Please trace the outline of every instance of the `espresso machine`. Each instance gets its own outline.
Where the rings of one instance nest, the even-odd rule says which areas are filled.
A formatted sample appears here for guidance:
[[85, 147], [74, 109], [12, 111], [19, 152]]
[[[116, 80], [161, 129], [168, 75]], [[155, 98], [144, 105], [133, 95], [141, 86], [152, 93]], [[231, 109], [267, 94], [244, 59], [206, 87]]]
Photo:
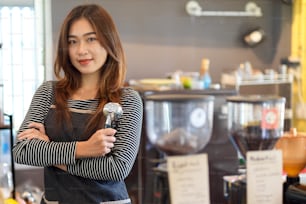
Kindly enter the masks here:
[[224, 176], [224, 195], [226, 198], [228, 204], [246, 204], [247, 199], [246, 195], [247, 189], [246, 190], [247, 185], [246, 176], [247, 172], [246, 165], [246, 155], [248, 151], [259, 151], [272, 150], [279, 139], [283, 134], [285, 106], [285, 99], [286, 98], [272, 95], [238, 95], [227, 98], [228, 108], [228, 132], [230, 140], [237, 151], [237, 154], [240, 160], [240, 165], [237, 174], [233, 176]]

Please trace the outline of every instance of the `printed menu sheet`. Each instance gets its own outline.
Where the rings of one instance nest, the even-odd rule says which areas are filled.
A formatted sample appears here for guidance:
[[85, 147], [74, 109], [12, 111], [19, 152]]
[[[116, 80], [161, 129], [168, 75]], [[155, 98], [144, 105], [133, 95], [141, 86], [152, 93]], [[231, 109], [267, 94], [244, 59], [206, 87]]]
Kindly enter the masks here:
[[208, 159], [207, 154], [196, 154], [198, 155], [175, 156], [171, 156], [167, 157], [167, 164], [169, 183], [171, 202], [171, 204], [184, 204], [188, 203], [197, 204], [210, 204], [209, 189], [209, 176]]
[[247, 204], [278, 204], [282, 203], [283, 186], [282, 171], [282, 152], [279, 150], [267, 150], [263, 151], [251, 151], [247, 152]]

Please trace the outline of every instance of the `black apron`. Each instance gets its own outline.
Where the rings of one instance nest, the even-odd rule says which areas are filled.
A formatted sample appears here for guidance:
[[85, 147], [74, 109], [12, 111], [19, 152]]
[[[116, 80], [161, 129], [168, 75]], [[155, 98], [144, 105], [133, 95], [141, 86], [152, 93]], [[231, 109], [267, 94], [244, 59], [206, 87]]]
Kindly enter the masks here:
[[[125, 204], [130, 203], [130, 201], [124, 181], [114, 181], [94, 180], [76, 176], [70, 174], [55, 167], [44, 167], [44, 177], [45, 193], [41, 203], [47, 204], [51, 203], [68, 204], [106, 204]], [[72, 112], [72, 128], [62, 127], [64, 128], [59, 128], [56, 126], [55, 109], [50, 109], [46, 117], [45, 122], [46, 133], [52, 141], [59, 142], [66, 142], [87, 140], [90, 135], [84, 135], [86, 121], [88, 120], [89, 114]], [[95, 171], [99, 169], [91, 169], [91, 171]]]

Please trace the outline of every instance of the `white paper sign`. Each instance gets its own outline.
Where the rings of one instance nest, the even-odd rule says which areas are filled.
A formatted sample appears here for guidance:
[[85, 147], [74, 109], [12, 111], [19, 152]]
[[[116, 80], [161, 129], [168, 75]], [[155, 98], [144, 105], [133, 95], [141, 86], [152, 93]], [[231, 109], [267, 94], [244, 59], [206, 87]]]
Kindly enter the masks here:
[[175, 156], [171, 156], [167, 157], [167, 166], [168, 172], [171, 202], [173, 204], [184, 204], [188, 203], [197, 204], [210, 204], [209, 187], [209, 178], [208, 159], [207, 154], [196, 154], [198, 155]]
[[251, 151], [247, 152], [247, 204], [279, 204], [283, 203], [282, 200], [283, 190], [282, 167], [282, 152], [279, 150], [267, 150], [263, 151]]

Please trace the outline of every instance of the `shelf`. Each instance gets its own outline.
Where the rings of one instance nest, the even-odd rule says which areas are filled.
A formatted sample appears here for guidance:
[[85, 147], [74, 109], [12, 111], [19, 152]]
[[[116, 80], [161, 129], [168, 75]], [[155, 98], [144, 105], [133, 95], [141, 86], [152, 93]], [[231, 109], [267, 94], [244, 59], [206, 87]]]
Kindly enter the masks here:
[[245, 10], [239, 11], [204, 11], [198, 2], [194, 0], [189, 0], [191, 1], [188, 1], [185, 7], [186, 11], [190, 16], [194, 16], [198, 17], [203, 16], [217, 16], [236, 17], [262, 17], [263, 15], [261, 9], [256, 3], [252, 2], [247, 2], [247, 4], [245, 6]]
[[5, 125], [1, 124], [0, 127], [1, 130], [8, 129], [10, 129], [10, 125]]
[[247, 77], [241, 78], [243, 77], [238, 77], [232, 74], [227, 74], [223, 73], [221, 77], [221, 83], [223, 87], [236, 87], [238, 90], [239, 86], [245, 86], [247, 85], [249, 86], [255, 85], [253, 86], [264, 85], [283, 84], [291, 84], [293, 81], [293, 76], [290, 74], [277, 75], [273, 76], [269, 75], [263, 75]]

